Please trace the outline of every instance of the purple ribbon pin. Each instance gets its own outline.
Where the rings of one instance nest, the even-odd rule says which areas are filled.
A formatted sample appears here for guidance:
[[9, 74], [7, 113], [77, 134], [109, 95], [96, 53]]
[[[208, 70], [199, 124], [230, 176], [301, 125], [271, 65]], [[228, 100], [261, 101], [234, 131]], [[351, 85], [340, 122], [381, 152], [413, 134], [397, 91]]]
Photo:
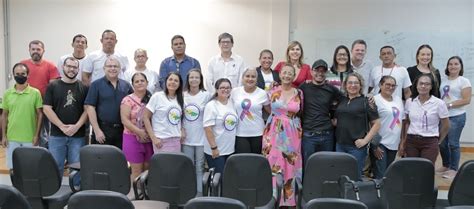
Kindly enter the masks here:
[[400, 113], [399, 109], [395, 107], [392, 107], [393, 119], [389, 127], [391, 129], [393, 129], [395, 125], [399, 124], [397, 125], [401, 124], [400, 123], [399, 117]]
[[249, 120], [253, 120], [253, 117], [250, 111], [251, 104], [251, 100], [247, 99], [245, 99], [241, 102], [241, 106], [243, 110], [242, 111], [240, 115], [240, 120], [242, 121], [246, 115], [249, 119]]
[[443, 88], [443, 94], [441, 98], [441, 99], [445, 99], [443, 98], [448, 97], [449, 99], [450, 95], [449, 97], [450, 86], [449, 85], [445, 85]]

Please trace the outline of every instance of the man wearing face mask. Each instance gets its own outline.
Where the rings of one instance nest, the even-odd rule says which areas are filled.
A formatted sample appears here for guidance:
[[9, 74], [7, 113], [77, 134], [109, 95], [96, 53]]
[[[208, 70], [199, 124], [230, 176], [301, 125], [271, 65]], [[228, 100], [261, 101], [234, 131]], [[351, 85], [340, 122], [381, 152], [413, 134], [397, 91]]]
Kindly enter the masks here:
[[[38, 40], [34, 40], [29, 43], [29, 51], [31, 58], [20, 62], [28, 66], [29, 70], [29, 74], [27, 82], [33, 87], [38, 89], [43, 97], [46, 91], [47, 86], [51, 81], [55, 80], [60, 77], [56, 67], [52, 62], [43, 59], [43, 55], [45, 51], [43, 42]], [[45, 116], [42, 125], [40, 139], [40, 146], [47, 147], [47, 140], [50, 127], [50, 123]]]
[[[77, 78], [79, 71], [79, 60], [73, 57], [69, 57], [64, 60], [62, 67], [63, 71], [63, 77], [50, 83], [47, 88], [43, 104], [43, 110], [45, 115], [51, 122], [51, 135], [49, 138], [49, 150], [56, 161], [61, 175], [63, 173], [64, 163], [67, 157], [68, 164], [79, 162], [79, 151], [81, 147], [85, 145], [85, 123], [87, 119], [87, 114], [84, 108], [84, 102], [89, 89], [84, 85]], [[80, 183], [75, 178], [75, 184]]]
[[3, 110], [2, 117], [3, 122], [2, 127], [2, 145], [8, 148], [6, 157], [7, 161], [7, 166], [10, 170], [12, 167], [12, 158], [13, 150], [18, 147], [27, 146], [34, 146], [38, 145], [38, 139], [40, 131], [40, 127], [42, 118], [42, 98], [39, 90], [29, 85], [27, 81], [30, 76], [28, 66], [22, 63], [16, 63], [13, 68], [13, 73], [16, 84], [12, 87], [6, 90], [3, 96], [3, 101], [2, 106]]

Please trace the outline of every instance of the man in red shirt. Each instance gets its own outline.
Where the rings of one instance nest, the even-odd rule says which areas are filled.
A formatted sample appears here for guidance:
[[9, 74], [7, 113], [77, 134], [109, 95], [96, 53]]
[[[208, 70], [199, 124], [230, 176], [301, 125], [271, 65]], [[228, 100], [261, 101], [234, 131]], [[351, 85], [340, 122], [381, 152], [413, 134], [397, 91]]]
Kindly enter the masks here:
[[[43, 98], [47, 87], [50, 82], [60, 77], [57, 69], [54, 63], [43, 59], [43, 55], [45, 51], [43, 42], [39, 40], [34, 40], [29, 43], [29, 51], [31, 58], [20, 62], [28, 66], [29, 70], [29, 74], [27, 82], [33, 87], [38, 89], [40, 92]], [[49, 131], [50, 123], [47, 118], [48, 117], [43, 117], [43, 121], [42, 128], [40, 136], [40, 146], [47, 147], [47, 139]]]

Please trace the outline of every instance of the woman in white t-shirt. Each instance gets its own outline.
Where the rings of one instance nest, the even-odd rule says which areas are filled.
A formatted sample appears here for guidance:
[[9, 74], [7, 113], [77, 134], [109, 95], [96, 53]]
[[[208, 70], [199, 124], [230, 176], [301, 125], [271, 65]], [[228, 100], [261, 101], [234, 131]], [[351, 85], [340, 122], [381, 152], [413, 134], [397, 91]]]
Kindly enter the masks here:
[[389, 75], [384, 75], [379, 82], [380, 92], [374, 98], [381, 122], [381, 126], [378, 132], [379, 137], [381, 137], [378, 146], [371, 147], [375, 158], [374, 173], [375, 179], [382, 179], [386, 169], [395, 159], [400, 142], [400, 139], [402, 127], [402, 122], [404, 118], [404, 107], [402, 99], [398, 96], [393, 94], [397, 86], [395, 78]]
[[170, 72], [166, 78], [164, 91], [157, 92], [153, 95], [148, 103], [144, 112], [144, 121], [146, 130], [154, 146], [153, 147], [155, 153], [160, 152], [181, 152], [181, 138], [183, 137], [184, 131], [182, 131], [182, 112], [184, 101], [183, 102], [182, 85], [182, 80], [180, 76], [177, 72]]
[[466, 111], [465, 107], [470, 103], [472, 90], [470, 81], [467, 78], [463, 77], [463, 63], [461, 57], [455, 56], [448, 60], [445, 72], [447, 76], [442, 78], [439, 91], [440, 91], [441, 98], [445, 103], [448, 108], [450, 125], [450, 128], [445, 140], [440, 145], [440, 151], [443, 163], [443, 167], [436, 170], [443, 173], [443, 177], [451, 179], [455, 176], [458, 169], [460, 157], [460, 151], [459, 140], [466, 121]]
[[236, 132], [235, 153], [251, 153], [260, 154], [262, 151], [262, 138], [264, 126], [263, 114], [262, 113], [264, 107], [266, 112], [271, 112], [267, 93], [263, 90], [257, 87], [257, 72], [255, 68], [248, 68], [242, 75], [243, 86], [234, 88], [231, 93], [231, 98], [234, 106], [239, 117], [239, 121]]
[[[203, 116], [204, 108], [210, 98], [210, 94], [204, 89], [203, 82], [203, 77], [201, 71], [198, 69], [193, 69], [188, 72], [185, 86], [187, 90], [183, 93], [184, 99], [184, 116], [183, 125], [185, 132], [185, 138], [182, 144], [182, 152], [192, 160], [196, 168], [196, 181], [201, 183], [204, 167], [204, 142], [206, 138], [203, 127]], [[197, 188], [198, 193], [202, 194], [202, 186], [198, 183]]]
[[226, 78], [220, 78], [215, 83], [215, 93], [212, 99], [205, 105], [203, 122], [204, 124], [204, 128], [207, 140], [204, 144], [204, 152], [209, 168], [215, 168], [215, 172], [222, 173], [227, 159], [230, 154], [234, 153], [235, 139], [236, 130], [238, 119], [236, 112], [230, 99], [229, 100], [230, 94], [232, 88], [230, 80]]

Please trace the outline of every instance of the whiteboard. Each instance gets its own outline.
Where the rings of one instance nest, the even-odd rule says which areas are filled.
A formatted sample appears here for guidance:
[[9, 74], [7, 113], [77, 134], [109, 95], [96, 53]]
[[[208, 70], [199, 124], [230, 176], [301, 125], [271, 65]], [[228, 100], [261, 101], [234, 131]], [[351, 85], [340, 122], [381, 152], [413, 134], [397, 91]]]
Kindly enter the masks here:
[[[331, 66], [332, 62], [332, 58], [335, 48], [339, 45], [345, 45], [350, 49], [353, 41], [357, 39], [364, 39], [368, 44], [367, 54], [366, 57], [375, 65], [381, 64], [379, 57], [379, 51], [382, 46], [389, 45], [394, 47], [397, 55], [396, 59], [396, 63], [402, 66], [408, 67], [416, 65], [416, 52], [418, 47], [423, 44], [428, 44], [432, 47], [434, 52], [433, 59], [434, 66], [440, 70], [442, 75], [446, 67], [447, 61], [450, 57], [455, 55], [459, 56], [463, 59], [464, 69], [464, 76], [474, 82], [474, 42], [470, 32], [466, 31], [452, 32], [433, 31], [415, 32], [407, 32], [391, 30], [368, 31], [360, 31], [356, 33], [344, 33], [340, 31], [326, 31], [313, 34], [314, 41], [306, 41], [306, 45], [305, 58], [308, 64], [319, 58], [326, 60]], [[308, 43], [313, 45], [308, 48]]]

